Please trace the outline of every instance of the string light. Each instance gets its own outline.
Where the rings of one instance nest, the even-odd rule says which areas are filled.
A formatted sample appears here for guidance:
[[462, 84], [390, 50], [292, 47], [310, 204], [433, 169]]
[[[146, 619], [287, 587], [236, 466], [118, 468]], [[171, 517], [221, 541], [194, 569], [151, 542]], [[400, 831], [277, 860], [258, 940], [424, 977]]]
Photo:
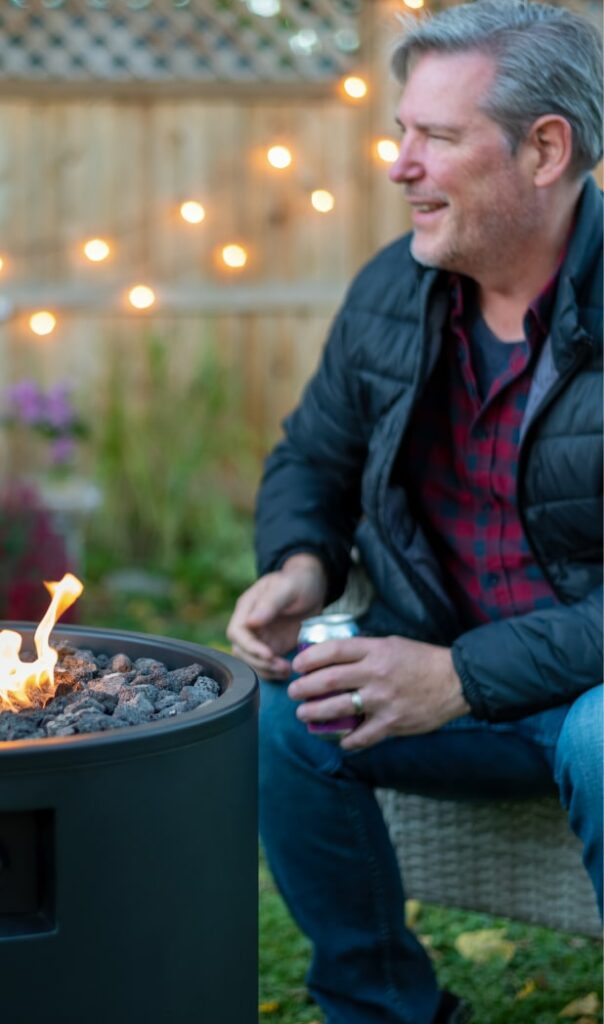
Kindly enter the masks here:
[[285, 169], [291, 165], [293, 159], [292, 154], [289, 148], [283, 145], [274, 145], [269, 148], [267, 152], [267, 161], [274, 169]]
[[55, 316], [51, 312], [44, 310], [40, 310], [31, 315], [29, 322], [32, 332], [38, 336], [46, 336], [52, 333], [56, 326], [57, 321]]
[[128, 295], [128, 300], [133, 307], [139, 310], [149, 309], [155, 303], [156, 299], [154, 291], [149, 287], [145, 285], [136, 285], [129, 290]]
[[314, 190], [311, 195], [311, 203], [315, 210], [321, 213], [327, 213], [332, 211], [335, 205], [335, 199], [332, 193], [327, 190]]
[[224, 264], [231, 269], [241, 269], [246, 265], [248, 258], [247, 252], [242, 245], [231, 243], [224, 246], [221, 251], [221, 257]]
[[6, 265], [4, 257], [0, 256], [0, 273], [4, 270]]
[[201, 223], [205, 219], [206, 213], [204, 208], [201, 203], [193, 200], [189, 200], [182, 203], [180, 207], [180, 214], [183, 220], [194, 225]]
[[83, 252], [87, 259], [92, 262], [101, 262], [109, 256], [110, 252], [110, 248], [108, 244], [105, 240], [99, 238], [95, 238], [87, 241], [83, 246]]
[[365, 98], [368, 92], [368, 87], [366, 81], [359, 76], [349, 76], [342, 81], [342, 88], [345, 95], [350, 99], [357, 101]]
[[424, 0], [403, 0], [404, 3], [408, 8], [416, 10], [421, 9], [424, 5]]
[[375, 147], [375, 151], [379, 159], [385, 163], [394, 163], [398, 157], [399, 151], [399, 146], [395, 140], [391, 138], [384, 137], [377, 140]]

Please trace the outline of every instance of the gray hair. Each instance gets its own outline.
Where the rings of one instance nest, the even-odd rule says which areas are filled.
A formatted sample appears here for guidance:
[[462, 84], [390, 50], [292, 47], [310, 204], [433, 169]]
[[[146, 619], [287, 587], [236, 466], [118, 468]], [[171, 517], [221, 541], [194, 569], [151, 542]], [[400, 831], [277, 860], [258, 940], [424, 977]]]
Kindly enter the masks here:
[[446, 9], [430, 17], [404, 19], [409, 28], [392, 53], [392, 69], [399, 82], [404, 84], [417, 57], [427, 53], [448, 53], [481, 52], [493, 59], [496, 67], [495, 76], [488, 94], [481, 102], [481, 109], [502, 128], [514, 153], [536, 119], [547, 113], [564, 117], [571, 125], [573, 145], [571, 171], [579, 177], [593, 168], [602, 157], [602, 41], [599, 33], [589, 21], [565, 8], [524, 0], [476, 0]]

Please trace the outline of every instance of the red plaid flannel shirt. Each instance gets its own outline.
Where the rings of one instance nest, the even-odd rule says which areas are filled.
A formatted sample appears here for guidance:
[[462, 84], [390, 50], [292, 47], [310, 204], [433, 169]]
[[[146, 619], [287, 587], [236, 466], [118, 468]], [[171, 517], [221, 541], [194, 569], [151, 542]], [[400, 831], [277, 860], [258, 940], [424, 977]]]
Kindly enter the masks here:
[[493, 382], [484, 400], [480, 397], [473, 369], [464, 304], [464, 282], [452, 275], [450, 312], [440, 357], [412, 419], [400, 465], [420, 522], [426, 529], [437, 552], [448, 589], [466, 628], [557, 604], [557, 598], [536, 561], [526, 537], [517, 508], [517, 476], [520, 429], [537, 354], [548, 332], [548, 320], [557, 281], [557, 275], [530, 306], [525, 319], [526, 342], [511, 345], [508, 365]]

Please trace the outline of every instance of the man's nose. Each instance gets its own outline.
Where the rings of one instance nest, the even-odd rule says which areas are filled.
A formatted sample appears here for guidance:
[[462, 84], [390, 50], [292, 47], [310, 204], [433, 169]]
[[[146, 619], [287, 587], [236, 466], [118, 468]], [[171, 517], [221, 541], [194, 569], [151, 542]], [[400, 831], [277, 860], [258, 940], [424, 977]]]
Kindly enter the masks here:
[[423, 167], [420, 159], [417, 147], [407, 136], [402, 140], [396, 161], [390, 166], [389, 173], [390, 180], [396, 183], [402, 183], [418, 179], [424, 174]]

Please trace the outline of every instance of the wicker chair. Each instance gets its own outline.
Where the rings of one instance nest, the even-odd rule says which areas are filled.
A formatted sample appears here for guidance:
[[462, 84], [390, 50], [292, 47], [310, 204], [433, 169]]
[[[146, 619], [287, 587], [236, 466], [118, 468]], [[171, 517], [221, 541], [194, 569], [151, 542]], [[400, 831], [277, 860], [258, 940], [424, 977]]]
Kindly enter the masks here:
[[[566, 816], [555, 798], [517, 800], [505, 802], [439, 800], [382, 789], [378, 796], [402, 872], [408, 897], [463, 909], [477, 910], [591, 936], [601, 936], [602, 930], [591, 885], [582, 863], [580, 841], [570, 832]], [[360, 568], [353, 567], [344, 596], [327, 610], [361, 614], [370, 599], [371, 589]]]

